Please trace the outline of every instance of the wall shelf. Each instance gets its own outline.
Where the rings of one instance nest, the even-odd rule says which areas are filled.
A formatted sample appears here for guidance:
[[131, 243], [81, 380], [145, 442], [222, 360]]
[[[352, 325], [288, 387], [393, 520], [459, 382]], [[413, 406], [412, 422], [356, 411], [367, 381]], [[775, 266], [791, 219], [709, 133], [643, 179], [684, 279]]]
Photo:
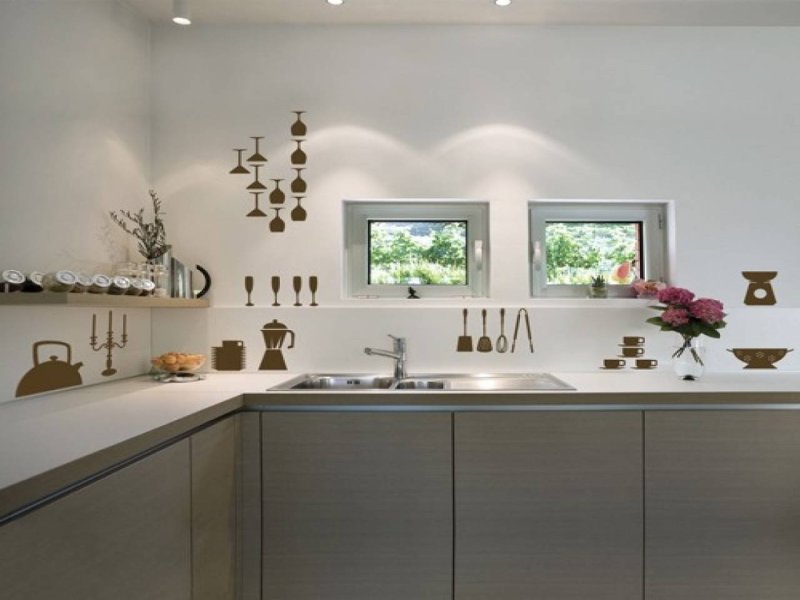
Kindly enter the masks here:
[[0, 306], [38, 306], [42, 305], [53, 306], [97, 307], [150, 308], [209, 308], [209, 303], [206, 298], [196, 299], [172, 298], [139, 297], [134, 296], [80, 293], [53, 293], [49, 292], [29, 293], [16, 292], [14, 293], [0, 293]]

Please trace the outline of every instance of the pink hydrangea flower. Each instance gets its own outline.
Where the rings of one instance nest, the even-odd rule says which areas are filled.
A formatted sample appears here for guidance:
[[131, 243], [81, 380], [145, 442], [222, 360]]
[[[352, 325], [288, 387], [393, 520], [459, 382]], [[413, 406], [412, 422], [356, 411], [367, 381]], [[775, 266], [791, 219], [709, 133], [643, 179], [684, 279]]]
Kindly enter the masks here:
[[714, 299], [706, 298], [700, 298], [690, 304], [688, 308], [690, 315], [709, 324], [714, 324], [723, 320], [725, 316], [722, 303]]
[[668, 287], [658, 292], [657, 298], [659, 302], [670, 305], [677, 304], [687, 306], [691, 303], [694, 298], [694, 293], [684, 288]]
[[678, 327], [689, 323], [689, 311], [682, 308], [669, 308], [663, 312], [661, 317], [664, 322], [674, 327]]

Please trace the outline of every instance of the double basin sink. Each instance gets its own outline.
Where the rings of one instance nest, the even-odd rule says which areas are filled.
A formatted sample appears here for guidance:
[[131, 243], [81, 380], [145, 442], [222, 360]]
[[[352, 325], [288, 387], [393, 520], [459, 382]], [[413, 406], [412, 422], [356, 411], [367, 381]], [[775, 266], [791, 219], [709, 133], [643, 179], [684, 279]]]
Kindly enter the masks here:
[[338, 391], [401, 391], [405, 390], [428, 391], [563, 391], [574, 390], [574, 387], [548, 373], [520, 373], [518, 374], [438, 374], [416, 375], [400, 379], [396, 379], [390, 376], [371, 374], [305, 374], [273, 387], [269, 390], [278, 391], [306, 391], [315, 390]]

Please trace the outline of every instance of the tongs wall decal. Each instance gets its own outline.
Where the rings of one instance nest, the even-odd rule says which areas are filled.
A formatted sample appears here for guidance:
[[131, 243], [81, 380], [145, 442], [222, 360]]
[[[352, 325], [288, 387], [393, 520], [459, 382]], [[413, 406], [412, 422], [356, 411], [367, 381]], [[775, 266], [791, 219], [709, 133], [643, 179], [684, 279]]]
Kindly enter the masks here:
[[516, 318], [512, 343], [511, 352], [515, 352], [521, 317], [524, 316], [530, 350], [531, 353], [535, 352], [532, 340], [532, 331], [528, 312], [524, 307], [518, 310]]

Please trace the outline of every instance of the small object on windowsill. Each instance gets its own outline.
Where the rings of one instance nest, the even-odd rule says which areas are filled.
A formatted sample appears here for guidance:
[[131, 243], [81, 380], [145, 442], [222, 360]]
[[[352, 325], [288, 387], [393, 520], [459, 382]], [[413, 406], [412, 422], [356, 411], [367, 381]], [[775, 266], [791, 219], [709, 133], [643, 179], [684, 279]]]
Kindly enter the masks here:
[[658, 292], [667, 287], [665, 282], [654, 280], [647, 280], [637, 279], [630, 285], [636, 294], [636, 297], [642, 299], [653, 299], [657, 298]]
[[416, 290], [412, 287], [409, 286], [408, 289], [409, 297], [408, 295], [407, 299], [420, 299], [420, 298], [417, 294]]
[[589, 298], [607, 298], [608, 293], [606, 280], [604, 276], [598, 275], [599, 276], [592, 277], [591, 284], [589, 287]]

